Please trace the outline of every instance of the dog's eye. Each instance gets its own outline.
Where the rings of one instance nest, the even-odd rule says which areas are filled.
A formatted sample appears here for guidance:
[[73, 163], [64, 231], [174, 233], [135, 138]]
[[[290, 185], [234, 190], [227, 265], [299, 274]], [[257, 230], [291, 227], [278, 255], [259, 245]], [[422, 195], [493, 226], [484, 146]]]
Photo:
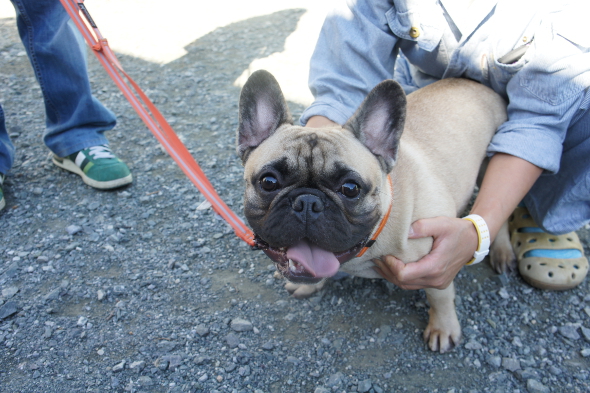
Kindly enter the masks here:
[[273, 176], [269, 175], [264, 175], [260, 180], [260, 185], [263, 190], [269, 192], [274, 191], [279, 188], [279, 184], [277, 179]]
[[360, 193], [360, 187], [357, 183], [347, 182], [342, 185], [340, 191], [343, 195], [349, 198], [356, 198]]

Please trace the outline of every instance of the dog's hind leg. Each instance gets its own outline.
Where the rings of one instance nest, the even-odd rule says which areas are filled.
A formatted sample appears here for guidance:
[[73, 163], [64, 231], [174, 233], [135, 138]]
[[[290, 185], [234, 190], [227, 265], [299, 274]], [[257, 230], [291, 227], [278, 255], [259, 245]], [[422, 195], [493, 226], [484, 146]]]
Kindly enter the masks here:
[[492, 267], [497, 273], [501, 274], [507, 271], [511, 271], [516, 269], [516, 258], [510, 240], [508, 222], [505, 222], [501, 228], [490, 248], [490, 263]]
[[460, 342], [461, 336], [461, 328], [456, 313], [454, 301], [455, 295], [454, 285], [452, 282], [446, 289], [441, 290], [430, 288], [425, 290], [430, 305], [429, 314], [429, 322], [424, 332], [423, 336], [432, 351], [439, 351], [442, 353], [449, 351]]

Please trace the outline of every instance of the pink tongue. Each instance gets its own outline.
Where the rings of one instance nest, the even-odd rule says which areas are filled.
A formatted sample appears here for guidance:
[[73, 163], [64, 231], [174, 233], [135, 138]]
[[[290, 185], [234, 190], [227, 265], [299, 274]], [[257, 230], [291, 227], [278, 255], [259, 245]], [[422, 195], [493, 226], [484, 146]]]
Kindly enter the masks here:
[[340, 266], [339, 262], [333, 253], [322, 249], [303, 240], [301, 240], [287, 250], [287, 258], [288, 258], [300, 264], [315, 277], [330, 277], [336, 274]]

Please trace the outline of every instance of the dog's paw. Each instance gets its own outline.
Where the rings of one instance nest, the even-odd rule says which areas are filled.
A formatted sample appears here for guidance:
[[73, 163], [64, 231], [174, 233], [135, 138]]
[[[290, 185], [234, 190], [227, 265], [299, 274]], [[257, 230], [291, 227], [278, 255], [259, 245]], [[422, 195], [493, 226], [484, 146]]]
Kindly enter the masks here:
[[509, 248], [505, 247], [495, 247], [493, 244], [490, 250], [490, 264], [495, 271], [499, 274], [501, 274], [509, 271], [513, 271], [517, 268], [516, 257], [511, 246]]
[[300, 299], [305, 299], [318, 292], [322, 289], [325, 284], [325, 280], [317, 284], [297, 284], [289, 282], [285, 284], [285, 288], [288, 292], [292, 294], [293, 297]]
[[490, 263], [492, 267], [497, 273], [501, 274], [506, 272], [515, 270], [517, 265], [516, 262], [516, 258], [510, 241], [510, 237], [508, 229], [508, 224], [504, 223], [490, 248]]
[[461, 328], [456, 315], [447, 315], [446, 317], [440, 318], [431, 309], [429, 322], [423, 334], [424, 339], [428, 344], [429, 348], [433, 351], [437, 351], [443, 353], [449, 351], [459, 344], [461, 339]]

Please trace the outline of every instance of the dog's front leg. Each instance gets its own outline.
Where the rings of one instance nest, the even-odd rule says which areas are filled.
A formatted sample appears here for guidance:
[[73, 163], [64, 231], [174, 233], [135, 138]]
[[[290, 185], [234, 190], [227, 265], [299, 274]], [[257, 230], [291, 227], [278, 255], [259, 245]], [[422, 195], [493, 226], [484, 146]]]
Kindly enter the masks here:
[[[324, 280], [316, 284], [299, 284], [288, 282], [285, 285], [285, 289], [294, 297], [298, 299], [303, 299], [307, 298], [320, 291], [328, 280]], [[281, 279], [284, 277], [277, 271], [275, 271], [274, 276], [275, 279]]]
[[285, 284], [285, 288], [288, 292], [292, 294], [292, 296], [298, 299], [305, 299], [318, 292], [323, 288], [327, 280], [321, 282], [316, 284], [298, 284], [289, 282]]
[[429, 314], [429, 321], [424, 333], [424, 338], [432, 351], [439, 351], [443, 353], [450, 350], [461, 341], [461, 328], [456, 313], [454, 301], [455, 295], [454, 285], [452, 282], [445, 290], [431, 289], [426, 289], [427, 298], [430, 305]]

